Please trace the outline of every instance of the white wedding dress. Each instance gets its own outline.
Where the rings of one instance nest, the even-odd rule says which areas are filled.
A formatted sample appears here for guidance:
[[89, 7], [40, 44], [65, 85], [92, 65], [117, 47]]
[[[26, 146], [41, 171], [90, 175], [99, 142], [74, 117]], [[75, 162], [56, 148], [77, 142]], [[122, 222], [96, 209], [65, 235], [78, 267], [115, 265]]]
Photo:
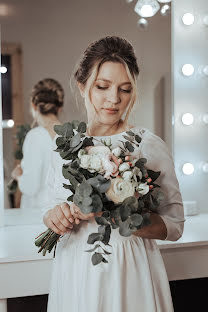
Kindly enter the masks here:
[[42, 210], [44, 206], [44, 202], [48, 200], [48, 188], [46, 182], [49, 166], [50, 168], [51, 153], [53, 145], [53, 141], [49, 133], [44, 127], [38, 126], [38, 127], [31, 129], [27, 134], [24, 141], [23, 148], [23, 158], [21, 162], [23, 173], [18, 179], [18, 185], [22, 193], [21, 200], [20, 208], [26, 213], [35, 212], [39, 215], [41, 221]]
[[[100, 244], [113, 254], [105, 256], [109, 263], [103, 263], [93, 266], [91, 259], [92, 253], [84, 252], [94, 246], [87, 244], [88, 235], [97, 231], [98, 226], [94, 220], [82, 221], [79, 225], [75, 225], [71, 232], [63, 236], [57, 246], [53, 267], [48, 304], [48, 312], [172, 312], [173, 308], [167, 275], [159, 249], [154, 239], [145, 239], [132, 235], [128, 237], [120, 236], [118, 229], [112, 229], [110, 243], [111, 247]], [[138, 157], [147, 157], [147, 168], [162, 172], [157, 182], [166, 194], [166, 201], [159, 209], [159, 213], [167, 228], [167, 240], [175, 241], [182, 235], [184, 219], [182, 200], [174, 168], [174, 163], [165, 143], [157, 136], [148, 130], [135, 127], [130, 129], [142, 137], [142, 141], [134, 153]], [[62, 174], [62, 164], [68, 162], [62, 160], [58, 153], [53, 152], [52, 164], [48, 179], [51, 195], [49, 203], [45, 206], [45, 210], [52, 208], [57, 204], [65, 201], [71, 193], [62, 187], [62, 183], [67, 183]], [[125, 140], [122, 136], [125, 132], [111, 136], [113, 148], [121, 144], [120, 140]], [[99, 140], [108, 137], [93, 137]], [[95, 145], [100, 144], [95, 139]]]

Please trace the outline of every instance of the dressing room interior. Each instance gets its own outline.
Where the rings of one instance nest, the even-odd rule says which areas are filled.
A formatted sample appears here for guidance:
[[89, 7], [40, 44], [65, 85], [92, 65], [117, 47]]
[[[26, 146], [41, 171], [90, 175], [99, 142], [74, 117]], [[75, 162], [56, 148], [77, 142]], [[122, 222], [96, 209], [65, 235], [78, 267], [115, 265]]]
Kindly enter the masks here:
[[164, 141], [172, 158], [182, 197], [185, 218], [183, 235], [176, 241], [156, 240], [167, 274], [175, 312], [194, 311], [201, 306], [201, 311], [206, 311], [206, 296], [208, 284], [208, 211], [206, 199], [208, 187], [208, 149], [207, 145], [208, 121], [207, 93], [208, 87], [208, 60], [207, 56], [208, 40], [208, 9], [206, 0], [91, 0], [87, 1], [81, 0], [48, 0], [42, 1], [20, 0], [0, 0], [1, 46], [1, 68], [0, 149], [0, 312], [14, 312], [37, 311], [46, 312], [54, 252], [48, 253], [44, 256], [34, 244], [35, 238], [46, 229], [41, 211], [38, 205], [24, 207], [21, 203], [23, 195], [12, 173], [15, 167], [21, 164], [23, 142], [27, 133], [34, 125], [31, 104], [31, 93], [35, 84], [42, 79], [49, 78], [57, 80], [64, 89], [64, 104], [58, 115], [62, 124], [73, 120], [87, 122], [87, 114], [82, 97], [73, 78], [74, 72], [83, 52], [89, 43], [106, 36], [117, 36], [127, 39], [134, 48], [139, 68], [139, 74], [137, 84], [138, 102], [134, 105], [128, 123], [146, 128]]

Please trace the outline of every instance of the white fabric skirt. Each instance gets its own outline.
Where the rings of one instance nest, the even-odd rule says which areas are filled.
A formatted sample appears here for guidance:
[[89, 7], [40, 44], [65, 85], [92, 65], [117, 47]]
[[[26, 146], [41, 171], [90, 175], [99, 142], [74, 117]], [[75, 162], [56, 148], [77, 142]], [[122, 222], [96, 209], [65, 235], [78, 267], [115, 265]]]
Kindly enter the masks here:
[[94, 245], [87, 244], [88, 235], [92, 233], [97, 233], [98, 226], [94, 219], [89, 221], [82, 221], [79, 225], [75, 225], [71, 233], [65, 235], [61, 239], [57, 246], [55, 259], [53, 261], [53, 268], [50, 287], [47, 312], [173, 312], [173, 308], [168, 279], [162, 257], [155, 240], [143, 239], [134, 235], [127, 237], [120, 236], [118, 229], [112, 229], [110, 243], [111, 247], [100, 244], [108, 251], [113, 253], [104, 257], [108, 260], [108, 263], [101, 263], [94, 266], [91, 261], [92, 253], [85, 252], [85, 250], [92, 249]]

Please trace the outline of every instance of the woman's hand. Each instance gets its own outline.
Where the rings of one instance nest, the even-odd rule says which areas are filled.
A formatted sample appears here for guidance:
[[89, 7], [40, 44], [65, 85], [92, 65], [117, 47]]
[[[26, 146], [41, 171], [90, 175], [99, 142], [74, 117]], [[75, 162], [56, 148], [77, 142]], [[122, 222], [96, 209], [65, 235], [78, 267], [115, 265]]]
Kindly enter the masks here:
[[70, 206], [66, 203], [61, 203], [63, 204], [57, 205], [52, 209], [48, 210], [45, 214], [43, 218], [43, 221], [45, 225], [56, 233], [60, 235], [64, 235], [66, 233], [70, 233], [73, 228], [74, 223], [79, 224], [79, 220], [74, 217], [73, 216], [70, 210]]
[[71, 205], [70, 203], [70, 208], [71, 212], [75, 219], [76, 218], [82, 220], [88, 220], [95, 216], [96, 215], [98, 215], [94, 213], [84, 214], [81, 212], [80, 208], [73, 203]]
[[23, 172], [20, 164], [18, 164], [14, 169], [11, 174], [12, 178], [16, 180], [17, 180], [19, 176], [21, 176]]

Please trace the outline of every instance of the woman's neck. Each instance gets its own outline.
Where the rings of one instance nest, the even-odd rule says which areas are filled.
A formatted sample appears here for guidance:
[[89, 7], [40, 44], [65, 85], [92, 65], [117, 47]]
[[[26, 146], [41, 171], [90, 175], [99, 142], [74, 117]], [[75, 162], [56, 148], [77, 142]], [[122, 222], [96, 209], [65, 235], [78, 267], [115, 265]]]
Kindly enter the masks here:
[[87, 127], [87, 135], [94, 136], [107, 136], [112, 135], [125, 131], [127, 131], [129, 127], [132, 127], [125, 124], [123, 120], [121, 120], [116, 123], [117, 124], [112, 125], [108, 125], [100, 123], [88, 122]]

